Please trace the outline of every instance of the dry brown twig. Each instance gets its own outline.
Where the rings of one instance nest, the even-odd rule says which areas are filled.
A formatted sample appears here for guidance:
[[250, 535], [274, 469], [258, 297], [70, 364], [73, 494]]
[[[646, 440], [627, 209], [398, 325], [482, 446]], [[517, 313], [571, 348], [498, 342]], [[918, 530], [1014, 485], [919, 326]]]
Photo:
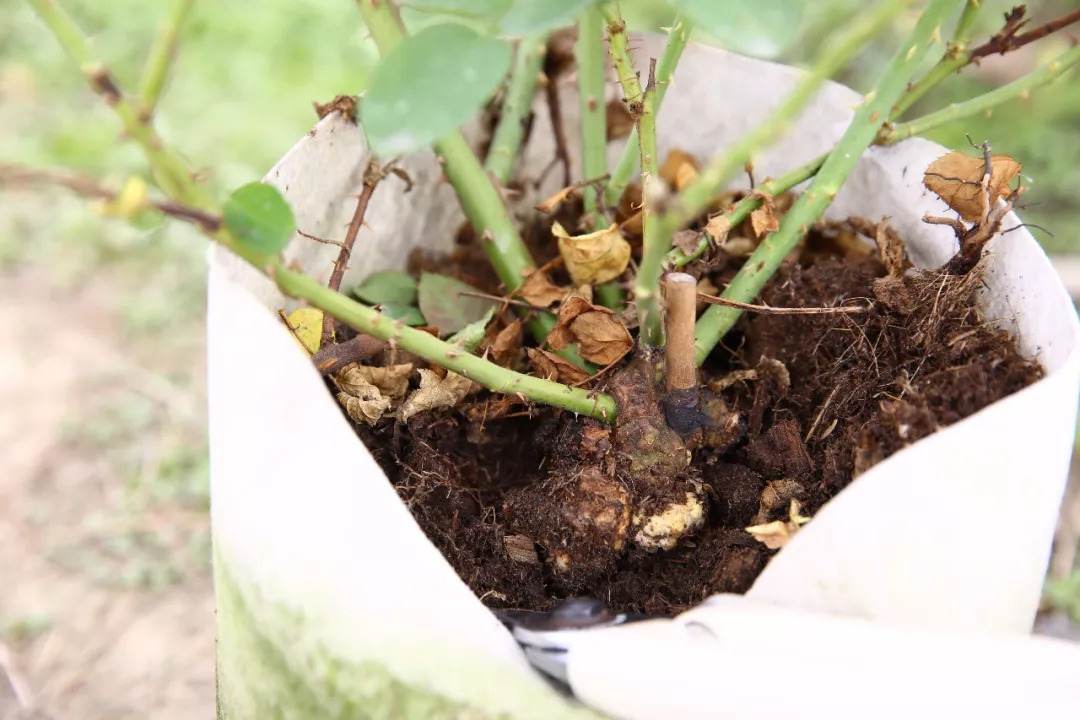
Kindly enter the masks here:
[[867, 312], [873, 305], [858, 306], [816, 307], [783, 308], [764, 305], [758, 305], [740, 302], [702, 293], [697, 293], [696, 298], [710, 304], [731, 307], [760, 314], [779, 315], [816, 315], [839, 314], [858, 314]]
[[1003, 55], [1040, 39], [1074, 23], [1080, 21], [1080, 10], [1075, 10], [1024, 33], [1018, 34], [1021, 29], [1027, 25], [1029, 21], [1026, 17], [1026, 4], [1014, 7], [1004, 15], [1005, 25], [985, 43], [973, 49], [969, 54], [971, 61], [994, 54]]

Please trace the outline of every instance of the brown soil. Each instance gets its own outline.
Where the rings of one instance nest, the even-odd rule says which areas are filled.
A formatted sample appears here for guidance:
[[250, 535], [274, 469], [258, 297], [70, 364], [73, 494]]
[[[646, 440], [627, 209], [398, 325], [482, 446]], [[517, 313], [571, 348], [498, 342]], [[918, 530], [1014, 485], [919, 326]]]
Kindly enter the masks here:
[[[640, 359], [600, 380], [598, 387], [619, 399], [620, 421], [615, 429], [548, 408], [531, 408], [483, 391], [470, 397], [465, 407], [421, 415], [404, 425], [388, 419], [359, 431], [429, 537], [478, 596], [491, 607], [548, 609], [565, 597], [584, 594], [604, 599], [615, 609], [669, 614], [685, 609], [715, 592], [745, 592], [773, 553], [744, 530], [748, 525], [786, 519], [793, 498], [810, 517], [862, 472], [902, 448], [1022, 388], [1041, 377], [1041, 368], [1019, 354], [1012, 339], [983, 320], [973, 302], [979, 273], [957, 276], [928, 271], [883, 283], [884, 267], [877, 257], [836, 242], [836, 228], [816, 230], [797, 261], [786, 264], [762, 293], [761, 302], [777, 307], [822, 307], [857, 298], [876, 299], [870, 311], [860, 315], [748, 315], [724, 340], [730, 352], [716, 351], [702, 372], [711, 402], [737, 423], [711, 437], [666, 438], [654, 387], [644, 379], [650, 367]], [[648, 551], [622, 539], [629, 513], [626, 493], [661, 504], [688, 488], [699, 488], [706, 499], [706, 525], [672, 549]], [[451, 261], [457, 276], [495, 292], [494, 279], [467, 237]], [[682, 469], [642, 461], [642, 437], [659, 446], [670, 442], [693, 449], [691, 465]], [[691, 269], [722, 287], [738, 265], [714, 258]], [[758, 368], [764, 379], [729, 381], [731, 371]], [[660, 477], [677, 477], [677, 490], [658, 491]], [[554, 250], [532, 243], [536, 258], [552, 257]], [[415, 266], [437, 266], [431, 259], [417, 257]]]

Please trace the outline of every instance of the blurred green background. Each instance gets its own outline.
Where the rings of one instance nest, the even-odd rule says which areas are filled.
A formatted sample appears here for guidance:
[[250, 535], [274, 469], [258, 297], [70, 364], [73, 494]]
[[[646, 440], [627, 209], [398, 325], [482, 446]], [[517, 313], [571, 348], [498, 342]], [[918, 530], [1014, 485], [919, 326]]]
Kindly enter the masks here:
[[[0, 196], [0, 282], [32, 276], [35, 287], [76, 302], [91, 287], [110, 320], [107, 342], [130, 362], [153, 373], [195, 410], [181, 413], [173, 406], [121, 389], [90, 401], [85, 416], [68, 422], [61, 447], [105, 458], [93, 471], [97, 482], [122, 484], [126, 490], [110, 513], [144, 513], [179, 506], [205, 512], [207, 488], [202, 351], [205, 240], [189, 228], [170, 223], [138, 227], [94, 215], [83, 201], [56, 192]], [[316, 121], [311, 102], [362, 91], [375, 56], [352, 2], [319, 0], [198, 1], [183, 31], [183, 42], [156, 122], [162, 136], [208, 174], [209, 182], [221, 192], [260, 177]], [[0, 162], [69, 167], [114, 185], [146, 169], [136, 147], [120, 141], [119, 125], [23, 1], [0, 1]], [[1080, 121], [1080, 78], [1072, 76], [983, 116], [935, 131], [932, 138], [951, 147], [966, 148], [965, 132], [1022, 161], [1029, 188], [1024, 218], [1052, 230], [1054, 237], [1035, 232], [1051, 253], [1080, 251], [1080, 166], [1066, 148], [1075, 147]], [[66, 6], [93, 39], [93, 47], [125, 88], [137, 88], [143, 60], [168, 4], [140, 0], [67, 0]], [[1063, 33], [1005, 58], [990, 58], [937, 88], [914, 109], [913, 116], [1005, 83], [1064, 50], [1071, 40]], [[777, 60], [801, 65], [811, 60], [829, 32], [865, 5], [857, 0], [808, 3], [803, 39]], [[911, 24], [910, 16], [845, 69], [837, 79], [864, 91]], [[631, 0], [623, 5], [632, 29], [649, 30], [669, 22], [673, 14], [663, 2]], [[175, 548], [151, 561], [153, 568], [167, 561], [177, 572], [131, 571], [132, 584], [167, 584], [182, 576], [188, 565], [175, 559]], [[974, 38], [983, 39], [998, 28], [1011, 2], [986, 0]], [[1033, 8], [1035, 22], [1072, 10], [1074, 2], [1046, 1]], [[191, 532], [184, 552], [202, 555], [206, 541], [205, 529]], [[1080, 604], [1080, 576], [1074, 576], [1072, 592], [1062, 592], [1063, 602]], [[40, 326], [40, 333], [50, 333], [51, 319]]]

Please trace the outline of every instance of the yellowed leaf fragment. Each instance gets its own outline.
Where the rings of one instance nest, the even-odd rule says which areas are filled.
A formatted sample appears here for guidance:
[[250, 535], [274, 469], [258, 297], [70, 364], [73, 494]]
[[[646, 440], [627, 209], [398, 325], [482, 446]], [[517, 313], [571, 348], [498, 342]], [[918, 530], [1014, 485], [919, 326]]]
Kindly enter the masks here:
[[359, 389], [369, 386], [375, 386], [383, 396], [393, 399], [398, 399], [404, 396], [408, 390], [409, 381], [413, 368], [411, 363], [402, 364], [385, 367], [368, 366], [355, 363], [348, 365], [339, 372], [335, 379], [340, 389], [345, 392], [354, 395], [359, 395]]
[[440, 378], [435, 372], [420, 368], [420, 388], [414, 391], [406, 399], [401, 408], [401, 417], [405, 422], [418, 413], [439, 408], [453, 407], [463, 400], [476, 385], [473, 381], [452, 372], [447, 372], [445, 378]]
[[776, 231], [779, 227], [779, 222], [774, 213], [774, 207], [773, 198], [771, 194], [756, 189], [753, 194], [763, 200], [763, 204], [758, 208], [751, 212], [750, 220], [755, 237], [759, 238], [768, 233]]
[[1009, 185], [1020, 173], [1022, 165], [1007, 155], [991, 155], [991, 175], [988, 186], [988, 198], [983, 196], [982, 184], [985, 173], [985, 163], [983, 157], [973, 157], [954, 150], [942, 156], [927, 167], [924, 176], [924, 186], [936, 194], [966, 221], [971, 222], [982, 220], [989, 210], [985, 201], [994, 204], [997, 199], [1010, 193]]
[[681, 191], [699, 177], [699, 168], [696, 160], [693, 156], [678, 149], [672, 149], [667, 156], [659, 171], [660, 177], [672, 188], [676, 191]]
[[552, 233], [558, 240], [559, 250], [568, 271], [575, 285], [601, 283], [613, 280], [624, 272], [629, 262], [631, 251], [630, 244], [620, 235], [618, 224], [613, 224], [608, 228], [580, 236], [570, 236], [560, 223], [555, 222], [552, 227]]
[[305, 351], [313, 355], [320, 347], [324, 315], [322, 310], [309, 307], [301, 307], [289, 314], [287, 319], [294, 332], [294, 337]]
[[539, 307], [547, 307], [560, 301], [566, 295], [566, 290], [554, 284], [546, 273], [542, 271], [533, 271], [517, 291], [517, 295], [530, 304]]
[[790, 503], [788, 520], [779, 520], [764, 524], [756, 525], [745, 528], [746, 532], [750, 533], [754, 538], [770, 549], [778, 549], [784, 547], [803, 525], [810, 521], [810, 517], [800, 515], [801, 507], [797, 500], [791, 499]]

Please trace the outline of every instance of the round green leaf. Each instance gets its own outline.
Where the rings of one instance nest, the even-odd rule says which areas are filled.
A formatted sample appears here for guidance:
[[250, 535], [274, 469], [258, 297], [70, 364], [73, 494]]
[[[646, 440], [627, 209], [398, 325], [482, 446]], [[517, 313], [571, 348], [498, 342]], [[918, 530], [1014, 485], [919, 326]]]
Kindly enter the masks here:
[[295, 230], [295, 219], [290, 206], [278, 189], [265, 183], [255, 182], [243, 186], [232, 193], [223, 207], [223, 217], [226, 228], [247, 248], [262, 253], [277, 254], [285, 248]]
[[417, 296], [417, 287], [416, 282], [410, 274], [401, 271], [391, 270], [374, 273], [366, 278], [362, 283], [353, 289], [353, 294], [360, 299], [370, 304], [389, 304], [407, 306], [414, 304]]
[[418, 302], [420, 311], [427, 320], [427, 324], [438, 328], [441, 335], [456, 333], [472, 323], [477, 322], [484, 318], [492, 307], [498, 304], [494, 301], [460, 294], [464, 292], [473, 293], [479, 292], [475, 287], [451, 277], [430, 273], [423, 273], [418, 284]]
[[501, 30], [510, 36], [529, 35], [544, 32], [562, 26], [571, 24], [588, 6], [594, 4], [597, 0], [514, 0], [510, 9], [499, 23]]
[[375, 152], [389, 156], [415, 151], [446, 135], [471, 118], [500, 84], [510, 65], [511, 49], [507, 43], [480, 35], [463, 25], [449, 23], [432, 26], [405, 39], [386, 55], [377, 67], [361, 108], [364, 129]]
[[510, 0], [410, 0], [409, 7], [423, 12], [441, 13], [479, 19], [492, 20], [502, 16], [510, 6]]
[[700, 31], [714, 38], [726, 48], [732, 51], [760, 57], [775, 57], [793, 42], [797, 37], [804, 8], [803, 0], [755, 0], [751, 3], [744, 0], [674, 0], [674, 5], [695, 23]]

